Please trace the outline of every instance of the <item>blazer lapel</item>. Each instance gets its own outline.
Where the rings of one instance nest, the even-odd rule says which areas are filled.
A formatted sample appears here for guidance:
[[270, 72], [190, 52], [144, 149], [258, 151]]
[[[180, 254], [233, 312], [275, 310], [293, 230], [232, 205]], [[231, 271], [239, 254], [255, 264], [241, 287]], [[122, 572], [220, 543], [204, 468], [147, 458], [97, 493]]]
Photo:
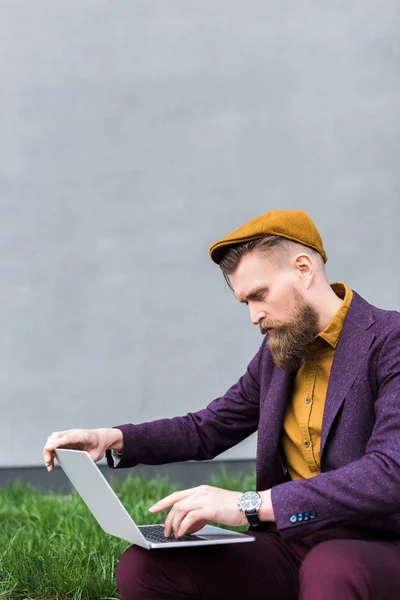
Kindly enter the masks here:
[[[257, 449], [257, 456], [262, 458], [262, 460], [257, 460], [257, 481], [262, 483], [268, 487], [271, 476], [273, 479], [273, 466], [278, 458], [281, 460], [279, 453], [279, 446], [285, 411], [287, 403], [291, 395], [294, 377], [294, 375], [275, 366], [270, 384], [267, 390], [260, 413], [260, 419], [258, 432]], [[281, 464], [280, 470], [284, 471], [284, 464]]]
[[291, 395], [294, 377], [294, 375], [276, 367], [268, 394], [267, 402], [270, 404], [268, 428], [270, 435], [271, 447], [276, 447], [280, 440], [285, 412], [287, 403]]
[[335, 354], [330, 376], [325, 405], [322, 428], [320, 453], [321, 459], [329, 433], [335, 418], [346, 396], [355, 380], [361, 364], [367, 354], [375, 335], [367, 330], [374, 323], [374, 318], [368, 304], [359, 296], [355, 292], [353, 301], [346, 319], [343, 328]]

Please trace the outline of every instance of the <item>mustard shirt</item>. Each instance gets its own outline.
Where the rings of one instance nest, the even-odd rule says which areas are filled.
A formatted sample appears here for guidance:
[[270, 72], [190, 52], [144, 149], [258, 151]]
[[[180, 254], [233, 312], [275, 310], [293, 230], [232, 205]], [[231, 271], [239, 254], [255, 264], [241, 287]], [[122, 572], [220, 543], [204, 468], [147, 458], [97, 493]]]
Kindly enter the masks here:
[[309, 347], [310, 356], [299, 369], [295, 377], [292, 397], [286, 409], [285, 413], [281, 443], [286, 456], [289, 473], [292, 479], [310, 478], [320, 473], [320, 446], [323, 414], [330, 373], [338, 341], [353, 298], [353, 292], [345, 283], [331, 283], [331, 287], [337, 296], [343, 300], [342, 305], [325, 329], [317, 335], [315, 339]]

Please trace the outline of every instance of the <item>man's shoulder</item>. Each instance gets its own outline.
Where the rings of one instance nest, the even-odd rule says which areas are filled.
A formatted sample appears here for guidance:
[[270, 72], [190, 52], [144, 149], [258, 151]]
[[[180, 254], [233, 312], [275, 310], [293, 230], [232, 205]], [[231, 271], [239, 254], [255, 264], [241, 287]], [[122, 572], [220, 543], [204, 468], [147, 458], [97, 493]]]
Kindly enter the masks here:
[[400, 330], [400, 311], [385, 309], [373, 305], [353, 290], [354, 298], [353, 296], [352, 310], [349, 311], [349, 317], [356, 324], [367, 323], [367, 326], [379, 337], [385, 337], [391, 332], [395, 330]]

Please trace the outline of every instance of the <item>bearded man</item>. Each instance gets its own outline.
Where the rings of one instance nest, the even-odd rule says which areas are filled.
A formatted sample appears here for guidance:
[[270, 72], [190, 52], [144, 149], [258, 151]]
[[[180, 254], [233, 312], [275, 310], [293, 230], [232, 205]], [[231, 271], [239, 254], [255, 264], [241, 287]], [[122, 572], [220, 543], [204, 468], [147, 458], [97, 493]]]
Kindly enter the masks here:
[[117, 584], [123, 600], [150, 599], [236, 599], [367, 600], [400, 599], [400, 313], [376, 309], [343, 283], [329, 284], [325, 272], [326, 255], [321, 238], [311, 218], [303, 212], [276, 210], [260, 216], [211, 246], [211, 258], [218, 264], [237, 299], [248, 306], [251, 321], [265, 334], [261, 347], [238, 382], [206, 408], [194, 414], [135, 425], [123, 425], [112, 429], [60, 431], [50, 436], [43, 451], [47, 470], [53, 469], [53, 451], [59, 447], [85, 448], [96, 461], [107, 451], [109, 466], [119, 468], [179, 461], [212, 459], [258, 430], [257, 465], [257, 490], [250, 496], [255, 506], [244, 503], [244, 494], [205, 486], [177, 492], [157, 502], [150, 510], [154, 513], [171, 506], [165, 525], [165, 535], [195, 532], [211, 520], [226, 525], [250, 525], [249, 532], [256, 537], [256, 543], [151, 552], [133, 546], [123, 554], [117, 570]]

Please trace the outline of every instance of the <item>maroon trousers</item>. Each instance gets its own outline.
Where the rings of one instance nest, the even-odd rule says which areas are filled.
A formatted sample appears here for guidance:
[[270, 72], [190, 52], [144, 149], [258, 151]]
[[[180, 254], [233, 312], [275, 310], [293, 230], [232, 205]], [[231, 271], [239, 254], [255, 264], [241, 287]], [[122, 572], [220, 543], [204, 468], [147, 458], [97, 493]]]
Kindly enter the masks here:
[[122, 556], [116, 572], [117, 586], [123, 600], [218, 600], [298, 600], [400, 600], [400, 544], [389, 540], [374, 539], [359, 532], [337, 529], [318, 533], [303, 539], [285, 543], [273, 525], [253, 534], [258, 538], [253, 543], [150, 551], [132, 545]]

